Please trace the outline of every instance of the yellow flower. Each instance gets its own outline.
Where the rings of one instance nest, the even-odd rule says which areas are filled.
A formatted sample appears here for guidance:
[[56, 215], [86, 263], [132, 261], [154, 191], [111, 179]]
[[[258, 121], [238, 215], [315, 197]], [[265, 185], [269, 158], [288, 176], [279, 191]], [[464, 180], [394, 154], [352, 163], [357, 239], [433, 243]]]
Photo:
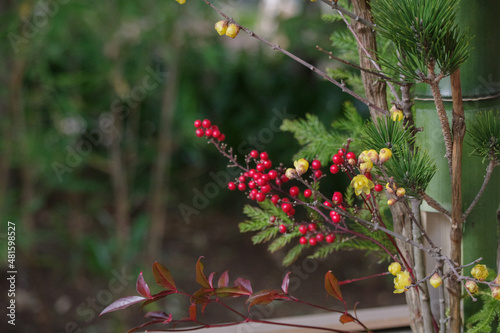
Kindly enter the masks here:
[[388, 148], [384, 148], [382, 149], [381, 149], [379, 154], [380, 162], [380, 163], [384, 163], [392, 157], [392, 151]]
[[297, 171], [293, 168], [288, 168], [285, 173], [285, 176], [289, 179], [293, 179], [297, 177]]
[[479, 264], [475, 266], [474, 267], [471, 271], [471, 275], [475, 278], [481, 281], [483, 281], [487, 278], [489, 274], [486, 265], [483, 265]]
[[371, 171], [373, 167], [373, 163], [370, 161], [366, 161], [368, 162], [361, 163], [359, 167], [361, 172], [361, 173], [365, 174], [363, 173], [371, 172]]
[[388, 192], [388, 193], [393, 194], [394, 194], [394, 190], [396, 189], [396, 187], [394, 183], [392, 187], [391, 188], [390, 183], [388, 183], [386, 184], [386, 188]]
[[175, 0], [180, 4], [184, 4], [186, 1], [187, 0]]
[[401, 266], [398, 262], [394, 262], [389, 265], [388, 270], [392, 275], [396, 276], [401, 270]]
[[430, 278], [430, 283], [434, 288], [438, 288], [442, 283], [442, 278], [438, 275], [440, 274], [436, 273]]
[[398, 272], [395, 279], [394, 280], [394, 286], [395, 290], [394, 293], [402, 293], [406, 291], [408, 286], [411, 285], [411, 280], [409, 272], [408, 271], [400, 272], [402, 271]]
[[366, 194], [370, 194], [370, 191], [374, 186], [373, 182], [363, 175], [357, 175], [352, 179], [351, 184], [351, 185], [355, 190], [356, 195], [360, 195], [362, 191]]
[[228, 22], [223, 20], [219, 21], [215, 24], [215, 30], [219, 33], [217, 34], [222, 35], [226, 34], [226, 33], [228, 26]]
[[236, 24], [232, 23], [227, 27], [226, 34], [226, 36], [228, 36], [232, 38], [234, 38], [238, 35], [240, 28]]
[[298, 176], [300, 176], [305, 173], [308, 169], [309, 165], [308, 161], [304, 159], [299, 159], [299, 160], [294, 162], [295, 169], [297, 173]]
[[500, 300], [500, 287], [494, 287], [491, 289], [492, 293], [492, 297], [498, 300]]
[[394, 104], [390, 110], [391, 118], [394, 122], [402, 120], [404, 116], [402, 111], [398, 109], [397, 108]]
[[465, 286], [467, 289], [472, 295], [478, 292], [479, 289], [477, 285], [474, 281], [469, 281], [471, 280], [467, 281]]

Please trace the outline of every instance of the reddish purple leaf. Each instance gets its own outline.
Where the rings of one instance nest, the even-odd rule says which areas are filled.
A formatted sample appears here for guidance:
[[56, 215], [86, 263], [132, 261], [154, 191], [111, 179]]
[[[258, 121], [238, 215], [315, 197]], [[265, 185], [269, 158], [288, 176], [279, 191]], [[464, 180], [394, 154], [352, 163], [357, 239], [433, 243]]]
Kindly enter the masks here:
[[224, 287], [216, 289], [214, 294], [218, 296], [219, 297], [233, 297], [248, 296], [252, 294], [251, 292], [247, 290], [240, 286], [237, 286], [233, 287]]
[[350, 322], [354, 322], [355, 320], [350, 314], [346, 313], [347, 314], [343, 314], [340, 318], [339, 321], [343, 324], [349, 323]]
[[285, 299], [289, 300], [290, 298], [280, 290], [262, 290], [248, 298], [247, 303], [250, 303], [249, 308], [253, 306], [254, 305], [264, 305], [268, 304], [277, 299]]
[[157, 262], [156, 261], [153, 265], [153, 274], [155, 278], [156, 283], [161, 286], [167, 290], [177, 291], [174, 280], [173, 280], [172, 276], [167, 268], [166, 268]]
[[218, 281], [218, 288], [227, 287], [229, 283], [229, 277], [227, 269], [220, 277]]
[[207, 299], [214, 294], [214, 289], [210, 288], [200, 288], [199, 290], [194, 293], [191, 297], [191, 302], [199, 303], [202, 302]]
[[214, 272], [213, 272], [209, 275], [208, 280], [208, 282], [211, 288], [213, 288], [213, 279], [216, 273]]
[[102, 311], [99, 315], [100, 316], [106, 313], [107, 313], [119, 310], [126, 308], [131, 305], [142, 302], [143, 301], [148, 299], [140, 296], [128, 296], [130, 297], [126, 297], [119, 299], [112, 303]]
[[206, 289], [212, 288], [206, 277], [203, 272], [204, 268], [204, 266], [201, 261], [201, 258], [204, 258], [202, 257], [200, 257], [196, 265], [196, 282], [202, 286], [204, 288], [208, 288]]
[[251, 293], [253, 293], [251, 285], [251, 283], [249, 280], [242, 278], [237, 278], [234, 283], [234, 286], [239, 286], [243, 287], [243, 288]]
[[143, 273], [141, 272], [140, 271], [136, 284], [136, 289], [139, 294], [147, 298], [152, 298], [149, 287], [145, 281], [143, 277]]
[[141, 310], [146, 306], [159, 300], [165, 297], [174, 293], [175, 293], [175, 291], [169, 290], [165, 290], [153, 295], [152, 294], [152, 298], [148, 300], [141, 304]]
[[288, 294], [289, 280], [289, 276], [291, 273], [292, 272], [288, 272], [285, 276], [283, 280], [281, 288], [285, 294]]
[[[169, 315], [162, 311], [153, 311], [155, 312], [150, 312], [146, 313], [144, 317], [149, 318], [156, 319], [167, 320], [169, 319]], [[170, 313], [170, 317], [172, 316]]]
[[328, 271], [325, 276], [325, 288], [329, 295], [341, 301], [343, 301], [342, 294], [339, 287], [337, 278], [335, 276], [331, 271]]
[[189, 308], [189, 314], [190, 318], [192, 321], [196, 321], [196, 316], [197, 308], [196, 304], [191, 304]]

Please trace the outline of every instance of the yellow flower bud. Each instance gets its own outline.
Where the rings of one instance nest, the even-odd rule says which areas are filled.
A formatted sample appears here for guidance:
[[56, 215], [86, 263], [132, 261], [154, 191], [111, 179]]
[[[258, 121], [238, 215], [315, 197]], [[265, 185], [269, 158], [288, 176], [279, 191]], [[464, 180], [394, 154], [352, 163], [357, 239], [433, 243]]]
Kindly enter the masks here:
[[355, 166], [357, 163], [356, 159], [351, 158], [351, 159], [348, 160], [348, 162], [351, 166]]
[[471, 275], [475, 278], [481, 281], [483, 281], [487, 278], [489, 274], [486, 265], [483, 265], [479, 264], [475, 266], [474, 267], [471, 271]]
[[491, 289], [492, 293], [492, 297], [498, 300], [500, 300], [500, 287], [494, 287]]
[[300, 176], [305, 173], [308, 169], [309, 165], [308, 161], [304, 159], [299, 159], [299, 160], [294, 162], [295, 169], [297, 173], [298, 176]]
[[370, 149], [366, 155], [370, 162], [371, 161], [373, 163], [377, 163], [379, 159], [379, 156], [377, 151], [373, 149]]
[[232, 23], [227, 27], [226, 34], [226, 36], [228, 36], [232, 38], [234, 38], [238, 35], [240, 28], [236, 24]]
[[470, 280], [468, 281], [467, 281], [465, 286], [467, 289], [472, 295], [478, 292], [479, 288], [475, 282]]
[[355, 190], [356, 195], [360, 195], [363, 191], [366, 195], [370, 194], [370, 191], [374, 186], [373, 182], [363, 175], [357, 175], [352, 179], [351, 184], [351, 185]]
[[395, 290], [394, 293], [402, 293], [406, 291], [408, 286], [411, 285], [411, 280], [409, 272], [408, 271], [400, 272], [402, 271], [398, 272], [395, 279], [394, 280], [394, 286]]
[[398, 262], [394, 262], [389, 265], [388, 270], [392, 275], [396, 276], [401, 270], [401, 266]]
[[388, 148], [383, 148], [382, 150], [381, 148], [379, 155], [380, 163], [384, 163], [389, 160], [392, 156], [392, 151]]
[[371, 172], [371, 171], [373, 167], [373, 163], [370, 161], [362, 163], [361, 163], [359, 167], [362, 174], [363, 173]]
[[223, 20], [219, 21], [215, 24], [215, 30], [219, 33], [217, 34], [222, 35], [226, 34], [226, 33], [228, 26], [228, 22]]
[[367, 157], [368, 151], [366, 150], [362, 152], [358, 157], [358, 162], [361, 163], [367, 162], [371, 160]]
[[404, 116], [402, 111], [398, 109], [394, 104], [390, 110], [391, 118], [394, 122], [402, 120]]
[[180, 4], [184, 4], [186, 1], [187, 0], [175, 0]]
[[500, 285], [500, 276], [499, 274], [493, 282], [495, 284], [496, 284]]
[[289, 179], [293, 179], [297, 178], [297, 171], [293, 168], [288, 168], [285, 173], [285, 176]]
[[436, 273], [430, 278], [430, 283], [434, 288], [438, 288], [442, 283], [442, 278], [438, 275], [440, 274]]
[[394, 199], [389, 199], [387, 203], [390, 207], [391, 206], [395, 204], [396, 202], [396, 200]]
[[403, 196], [406, 194], [406, 190], [403, 188], [398, 188], [396, 192], [396, 194], [398, 197], [402, 197]]

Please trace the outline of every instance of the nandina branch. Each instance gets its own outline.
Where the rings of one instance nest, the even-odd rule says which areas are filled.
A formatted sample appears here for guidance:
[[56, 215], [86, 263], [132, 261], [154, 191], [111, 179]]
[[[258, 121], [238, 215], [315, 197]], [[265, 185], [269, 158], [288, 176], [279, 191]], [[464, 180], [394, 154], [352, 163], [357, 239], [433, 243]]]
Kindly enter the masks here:
[[212, 8], [227, 20], [228, 20], [239, 26], [241, 30], [245, 31], [249, 35], [267, 45], [273, 49], [278, 51], [282, 53], [316, 73], [328, 81], [340, 88], [346, 93], [357, 99], [371, 108], [375, 109], [383, 114], [388, 114], [388, 111], [381, 108], [356, 93], [347, 87], [345, 83], [337, 81], [331, 77], [326, 73], [299, 57], [275, 44], [274, 44], [258, 35], [249, 29], [244, 27], [239, 24], [234, 20], [230, 18], [220, 10], [207, 0], [203, 1]]

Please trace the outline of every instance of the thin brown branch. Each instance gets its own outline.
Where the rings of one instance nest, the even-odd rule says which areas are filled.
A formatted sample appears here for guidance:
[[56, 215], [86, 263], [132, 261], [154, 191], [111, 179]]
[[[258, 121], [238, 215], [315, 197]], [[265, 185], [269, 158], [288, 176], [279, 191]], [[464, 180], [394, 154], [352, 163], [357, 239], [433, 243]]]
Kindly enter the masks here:
[[422, 193], [419, 193], [429, 206], [442, 213], [448, 217], [451, 218], [451, 213], [447, 210], [440, 204], [434, 199], [424, 192], [420, 192]]
[[388, 114], [388, 111], [384, 109], [379, 107], [368, 100], [357, 94], [354, 91], [350, 90], [344, 82], [340, 82], [332, 78], [322, 71], [313, 65], [309, 63], [290, 52], [282, 48], [278, 45], [274, 44], [258, 35], [251, 30], [242, 26], [234, 20], [232, 19], [207, 0], [203, 1], [212, 8], [219, 14], [227, 20], [239, 26], [241, 30], [245, 31], [249, 35], [255, 38], [273, 49], [282, 53], [316, 73], [328, 81], [340, 88], [346, 93], [357, 99], [371, 108], [375, 109], [379, 112], [384, 114]]
[[321, 1], [329, 6], [333, 9], [338, 11], [340, 13], [344, 14], [352, 19], [365, 25], [373, 30], [376, 28], [376, 25], [371, 22], [360, 17], [360, 16], [353, 13], [339, 5], [336, 1], [328, 0], [321, 0]]
[[463, 215], [462, 217], [464, 221], [465, 220], [481, 198], [490, 179], [494, 169], [498, 164], [497, 160], [491, 159], [487, 167], [486, 172], [483, 183], [475, 198]]

